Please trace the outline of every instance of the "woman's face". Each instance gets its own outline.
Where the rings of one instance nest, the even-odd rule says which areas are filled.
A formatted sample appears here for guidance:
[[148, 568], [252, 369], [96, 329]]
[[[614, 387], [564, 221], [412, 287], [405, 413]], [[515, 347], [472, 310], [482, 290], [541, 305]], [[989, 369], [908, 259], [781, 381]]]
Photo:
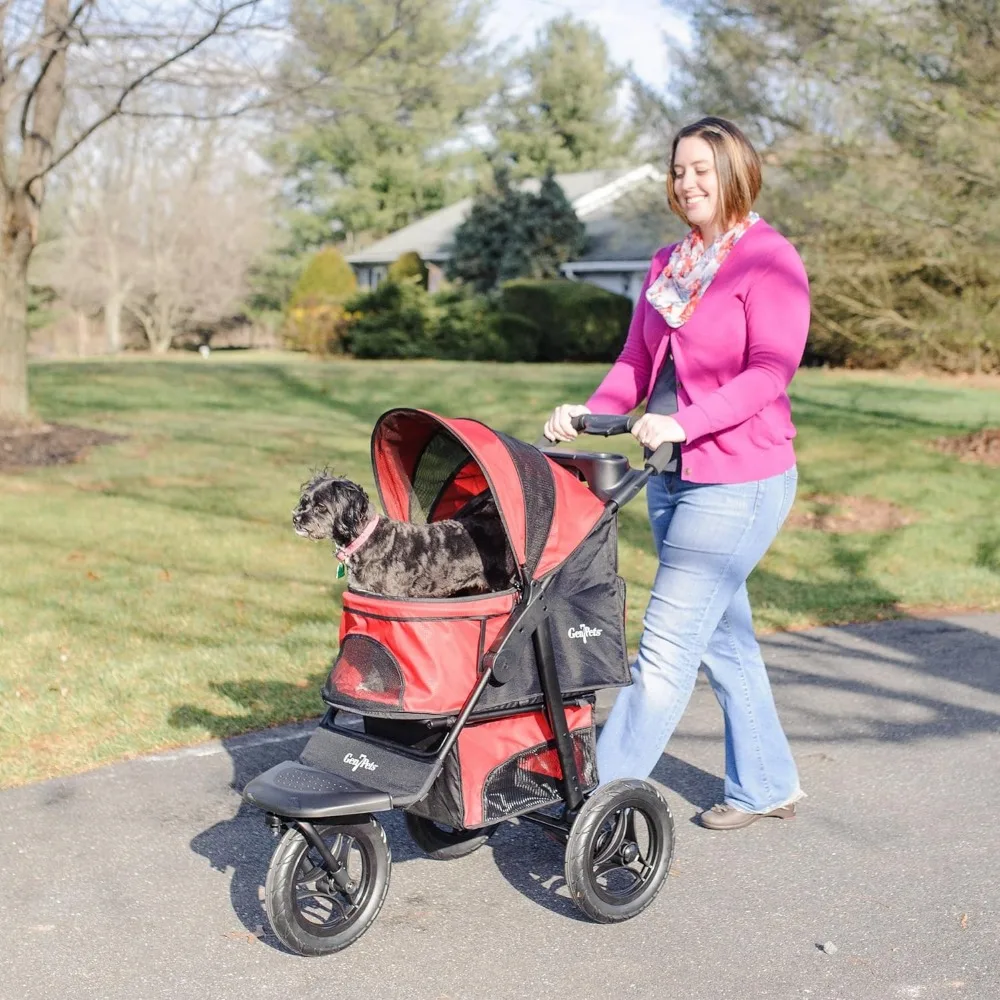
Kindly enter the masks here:
[[719, 182], [712, 147], [699, 136], [689, 136], [681, 139], [676, 148], [673, 167], [673, 178], [674, 192], [690, 225], [698, 227], [706, 238], [711, 238], [705, 229], [713, 230], [719, 211]]

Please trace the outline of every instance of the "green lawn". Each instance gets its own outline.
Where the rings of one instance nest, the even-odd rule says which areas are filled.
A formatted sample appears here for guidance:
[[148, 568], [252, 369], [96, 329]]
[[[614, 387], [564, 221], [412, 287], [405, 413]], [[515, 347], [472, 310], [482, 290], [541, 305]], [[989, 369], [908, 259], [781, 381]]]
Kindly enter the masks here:
[[[38, 363], [31, 372], [35, 408], [46, 418], [124, 433], [124, 443], [95, 449], [82, 464], [0, 476], [0, 787], [79, 770], [116, 758], [318, 714], [318, 689], [336, 644], [339, 590], [330, 549], [295, 537], [288, 521], [302, 481], [324, 464], [371, 485], [367, 442], [374, 419], [389, 406], [412, 405], [479, 419], [531, 441], [553, 403], [584, 399], [601, 375], [600, 367], [438, 363], [316, 362], [283, 356], [215, 355], [210, 358]], [[793, 388], [799, 430], [800, 510], [806, 493], [867, 495], [893, 501], [920, 515], [916, 523], [890, 533], [841, 535], [786, 529], [750, 581], [759, 626], [770, 629], [888, 617], [918, 606], [1000, 607], [1000, 468], [962, 463], [927, 446], [936, 437], [1000, 423], [1000, 392], [885, 377], [802, 371]], [[629, 586], [629, 637], [634, 644], [654, 565], [641, 499], [622, 513], [621, 565]]]

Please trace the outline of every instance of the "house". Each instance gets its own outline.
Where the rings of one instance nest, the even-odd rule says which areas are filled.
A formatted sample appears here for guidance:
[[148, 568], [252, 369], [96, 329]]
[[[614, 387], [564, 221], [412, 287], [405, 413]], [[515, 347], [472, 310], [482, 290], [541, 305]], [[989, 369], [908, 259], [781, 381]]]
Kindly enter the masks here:
[[[580, 258], [563, 264], [562, 270], [567, 278], [594, 284], [636, 300], [654, 251], [684, 234], [685, 227], [670, 213], [664, 189], [666, 175], [650, 163], [634, 168], [585, 171], [554, 176], [586, 228], [586, 248]], [[456, 229], [469, 214], [473, 198], [465, 198], [397, 231], [346, 258], [354, 269], [360, 286], [373, 289], [386, 277], [388, 266], [404, 252], [416, 251], [429, 267], [431, 288], [441, 279]], [[537, 191], [541, 183], [537, 180], [522, 181], [524, 189]]]

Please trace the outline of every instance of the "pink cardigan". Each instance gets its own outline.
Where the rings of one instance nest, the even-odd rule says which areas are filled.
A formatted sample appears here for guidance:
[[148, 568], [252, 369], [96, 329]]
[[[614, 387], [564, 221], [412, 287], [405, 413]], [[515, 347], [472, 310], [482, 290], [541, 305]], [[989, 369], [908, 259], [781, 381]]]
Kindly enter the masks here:
[[622, 414], [630, 412], [649, 394], [668, 353], [672, 353], [677, 375], [678, 419], [688, 438], [681, 446], [681, 478], [702, 483], [737, 483], [766, 478], [788, 470], [796, 461], [791, 441], [795, 435], [787, 389], [803, 355], [810, 317], [808, 278], [796, 249], [781, 235], [761, 219], [736, 243], [687, 323], [673, 331], [646, 298], [647, 285], [662, 271], [673, 246], [657, 251], [642, 288], [622, 353], [587, 403], [593, 413]]

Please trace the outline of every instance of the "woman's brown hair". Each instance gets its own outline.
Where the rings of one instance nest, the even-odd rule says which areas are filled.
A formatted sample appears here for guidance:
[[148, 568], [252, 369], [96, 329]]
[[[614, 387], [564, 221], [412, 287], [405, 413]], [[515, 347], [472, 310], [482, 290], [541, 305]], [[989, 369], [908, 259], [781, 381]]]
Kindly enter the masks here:
[[672, 211], [687, 223], [687, 219], [674, 190], [674, 166], [678, 144], [683, 138], [695, 136], [706, 141], [712, 148], [719, 181], [720, 221], [725, 229], [748, 215], [761, 188], [762, 180], [761, 160], [756, 150], [740, 129], [728, 120], [709, 116], [701, 119], [681, 129], [674, 138], [671, 150], [667, 190], [668, 200]]

